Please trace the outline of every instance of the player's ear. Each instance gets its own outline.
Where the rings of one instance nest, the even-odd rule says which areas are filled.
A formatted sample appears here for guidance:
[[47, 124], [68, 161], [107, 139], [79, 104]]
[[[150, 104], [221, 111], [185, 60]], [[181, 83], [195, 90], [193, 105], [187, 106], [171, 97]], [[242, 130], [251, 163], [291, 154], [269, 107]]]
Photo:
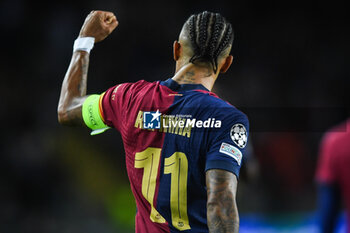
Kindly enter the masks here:
[[173, 50], [174, 60], [177, 61], [179, 59], [181, 51], [181, 45], [178, 41], [174, 41], [173, 46]]
[[233, 57], [234, 56], [231, 55], [227, 56], [224, 62], [224, 63], [220, 69], [220, 73], [224, 73], [228, 70], [231, 65], [233, 61]]

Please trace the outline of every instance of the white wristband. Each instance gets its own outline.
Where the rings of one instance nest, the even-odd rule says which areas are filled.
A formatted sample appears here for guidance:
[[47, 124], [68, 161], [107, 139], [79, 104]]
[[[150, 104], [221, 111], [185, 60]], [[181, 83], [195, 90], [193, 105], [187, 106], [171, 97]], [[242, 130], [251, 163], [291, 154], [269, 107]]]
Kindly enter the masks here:
[[89, 53], [91, 53], [90, 52], [94, 45], [95, 39], [94, 37], [80, 37], [75, 40], [73, 48], [73, 52], [78, 51], [85, 51]]

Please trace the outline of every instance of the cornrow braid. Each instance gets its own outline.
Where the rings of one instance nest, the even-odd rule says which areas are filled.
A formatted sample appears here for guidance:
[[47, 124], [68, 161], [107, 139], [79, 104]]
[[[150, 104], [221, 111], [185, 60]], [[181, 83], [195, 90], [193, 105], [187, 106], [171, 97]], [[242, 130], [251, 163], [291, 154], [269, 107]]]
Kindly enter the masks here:
[[189, 32], [192, 32], [188, 34], [191, 41], [193, 50], [194, 50], [194, 54], [197, 54], [199, 52], [199, 48], [197, 44], [198, 43], [195, 43], [197, 37], [196, 32], [196, 28], [195, 30], [197, 18], [195, 15], [193, 15], [188, 19], [187, 23]]
[[[203, 14], [201, 16], [199, 23], [199, 39], [198, 43], [201, 45], [205, 45], [202, 47], [205, 47], [206, 41], [207, 43], [208, 33], [208, 20], [209, 22], [208, 12], [203, 12]], [[205, 54], [205, 50], [202, 50], [201, 52], [202, 54], [200, 55], [204, 55]]]
[[216, 50], [214, 54], [214, 56], [218, 56], [230, 43], [230, 40], [229, 35], [232, 34], [232, 27], [230, 27], [225, 31], [225, 35], [223, 35], [221, 42], [219, 45], [219, 46]]
[[190, 62], [193, 63], [197, 61], [209, 62], [212, 66], [215, 73], [217, 72], [218, 66], [218, 58], [221, 54], [228, 46], [232, 44], [233, 40], [233, 32], [231, 24], [227, 22], [225, 18], [219, 14], [206, 11], [202, 12], [203, 13], [193, 15], [187, 20], [184, 26], [185, 31], [190, 39], [194, 55], [190, 58]]

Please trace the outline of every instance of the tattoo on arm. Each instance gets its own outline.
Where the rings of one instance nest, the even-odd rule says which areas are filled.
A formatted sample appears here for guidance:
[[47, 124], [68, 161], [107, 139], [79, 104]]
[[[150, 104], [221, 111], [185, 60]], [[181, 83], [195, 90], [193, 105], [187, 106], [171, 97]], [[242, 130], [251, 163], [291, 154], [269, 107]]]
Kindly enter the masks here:
[[237, 180], [236, 176], [232, 173], [227, 171], [217, 169], [207, 170], [206, 174], [207, 196], [208, 196], [207, 203], [207, 219], [209, 231], [211, 233], [235, 233], [239, 231], [239, 218], [238, 211], [235, 198], [236, 194], [237, 186]]
[[87, 77], [89, 61], [89, 54], [85, 52], [80, 51], [74, 53], [69, 67], [65, 76], [64, 80], [62, 84], [61, 93], [58, 108], [58, 115], [60, 123], [67, 125], [83, 125], [83, 121], [81, 112], [82, 104], [86, 98], [87, 82]]

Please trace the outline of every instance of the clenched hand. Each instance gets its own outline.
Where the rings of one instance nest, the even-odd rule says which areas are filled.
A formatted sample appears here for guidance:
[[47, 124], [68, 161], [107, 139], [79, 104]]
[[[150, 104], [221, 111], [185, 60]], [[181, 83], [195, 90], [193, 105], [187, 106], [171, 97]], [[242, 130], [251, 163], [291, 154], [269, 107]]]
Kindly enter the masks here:
[[95, 42], [98, 42], [104, 40], [118, 25], [119, 24], [116, 17], [112, 12], [102, 11], [92, 11], [86, 18], [84, 23], [80, 31], [79, 36], [80, 37], [93, 37], [95, 38]]

